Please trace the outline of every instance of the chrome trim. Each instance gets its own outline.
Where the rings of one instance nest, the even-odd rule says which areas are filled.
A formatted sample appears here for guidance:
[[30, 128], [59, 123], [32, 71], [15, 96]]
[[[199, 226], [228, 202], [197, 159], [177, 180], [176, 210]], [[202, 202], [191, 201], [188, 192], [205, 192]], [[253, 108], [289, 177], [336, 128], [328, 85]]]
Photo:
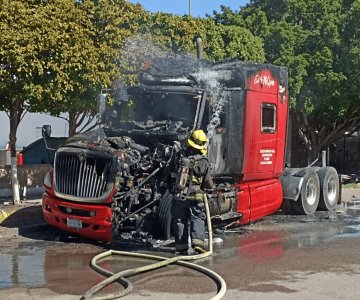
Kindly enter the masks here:
[[[114, 183], [109, 181], [109, 174], [112, 162], [112, 156], [109, 154], [80, 148], [62, 147], [56, 153], [54, 163], [54, 190], [57, 197], [78, 202], [97, 203], [104, 202], [109, 196], [113, 188]], [[102, 169], [99, 175], [99, 164], [101, 164]]]

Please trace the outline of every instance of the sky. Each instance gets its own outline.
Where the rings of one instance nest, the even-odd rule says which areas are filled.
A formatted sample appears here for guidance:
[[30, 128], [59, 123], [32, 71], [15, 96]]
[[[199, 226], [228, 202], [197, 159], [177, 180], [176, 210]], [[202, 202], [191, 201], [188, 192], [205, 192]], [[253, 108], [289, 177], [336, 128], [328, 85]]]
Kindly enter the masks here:
[[164, 0], [128, 0], [129, 2], [134, 3], [140, 3], [147, 11], [154, 12], [158, 12], [158, 11], [180, 15], [189, 14], [189, 2], [190, 4], [190, 12], [193, 17], [205, 17], [206, 14], [212, 15], [213, 10], [220, 12], [220, 4], [232, 8], [230, 9], [238, 11], [242, 7], [249, 3], [249, 0], [209, 0], [178, 0], [174, 1]]
[[[193, 17], [205, 17], [207, 13], [211, 16], [214, 10], [221, 12], [220, 4], [231, 8], [232, 10], [237, 11], [242, 7], [249, 3], [249, 0], [223, 0], [219, 1], [207, 0], [178, 0], [174, 1], [164, 0], [128, 0], [129, 2], [136, 3], [140, 3], [148, 12], [158, 12], [158, 11], [180, 15], [189, 14], [189, 2], [190, 4], [190, 12]], [[20, 123], [17, 134], [17, 145], [18, 149], [22, 149], [22, 147], [27, 146], [39, 138], [41, 138], [41, 128], [44, 124], [52, 126], [52, 136], [67, 136], [67, 122], [59, 118], [55, 118], [45, 114], [36, 114], [28, 113]], [[0, 112], [0, 150], [4, 148], [8, 142], [9, 126], [9, 120], [4, 112]]]

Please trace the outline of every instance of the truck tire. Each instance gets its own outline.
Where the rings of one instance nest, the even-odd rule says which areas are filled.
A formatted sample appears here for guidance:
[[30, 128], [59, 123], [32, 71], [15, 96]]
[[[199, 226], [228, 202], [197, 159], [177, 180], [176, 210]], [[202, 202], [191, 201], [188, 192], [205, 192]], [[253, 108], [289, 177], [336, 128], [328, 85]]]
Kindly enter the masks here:
[[307, 169], [303, 172], [303, 182], [298, 200], [293, 203], [294, 210], [296, 214], [303, 214], [310, 215], [314, 214], [317, 209], [319, 203], [320, 193], [320, 184], [319, 179], [316, 173], [313, 169]]
[[340, 190], [339, 178], [336, 169], [332, 167], [323, 167], [318, 170], [317, 173], [320, 183], [320, 197], [318, 210], [326, 210], [330, 211], [334, 210], [338, 201]]
[[164, 194], [160, 201], [158, 209], [157, 219], [158, 227], [158, 233], [159, 233], [158, 237], [161, 239], [166, 240], [170, 239], [171, 235], [172, 221], [172, 216], [171, 212], [173, 195], [167, 190]]

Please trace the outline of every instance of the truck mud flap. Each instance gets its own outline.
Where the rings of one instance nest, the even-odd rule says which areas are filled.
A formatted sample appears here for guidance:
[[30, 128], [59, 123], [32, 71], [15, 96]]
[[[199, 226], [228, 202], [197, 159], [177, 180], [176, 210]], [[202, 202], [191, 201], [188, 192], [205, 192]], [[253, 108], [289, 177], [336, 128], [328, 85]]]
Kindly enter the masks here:
[[294, 176], [288, 175], [290, 176], [281, 176], [281, 183], [283, 191], [283, 198], [289, 200], [297, 200], [299, 196], [301, 191], [301, 187], [304, 179], [301, 177]]

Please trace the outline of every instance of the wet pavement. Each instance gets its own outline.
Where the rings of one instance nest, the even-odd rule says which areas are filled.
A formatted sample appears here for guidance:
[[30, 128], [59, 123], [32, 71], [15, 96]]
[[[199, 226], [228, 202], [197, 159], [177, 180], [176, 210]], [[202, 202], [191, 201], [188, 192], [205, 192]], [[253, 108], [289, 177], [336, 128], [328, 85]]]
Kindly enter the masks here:
[[[251, 225], [216, 235], [221, 242], [214, 245], [214, 255], [198, 263], [213, 270], [222, 276], [227, 284], [227, 293], [223, 299], [303, 299], [307, 297], [319, 299], [360, 299], [360, 289], [358, 285], [360, 278], [360, 205], [355, 202], [350, 205], [342, 206], [335, 212], [318, 212], [313, 216], [290, 216], [278, 214], [270, 216]], [[111, 244], [95, 243], [76, 237], [68, 237], [65, 233], [54, 230], [38, 233], [31, 233], [21, 236], [0, 239], [0, 299], [79, 299], [84, 292], [103, 279], [88, 266], [93, 256], [110, 248]], [[169, 266], [161, 269], [132, 277], [131, 279], [135, 289], [128, 299], [209, 299], [215, 295], [216, 285], [212, 280], [197, 272], [177, 266]], [[105, 260], [100, 264], [114, 272], [147, 264], [149, 261], [117, 257], [110, 260]], [[169, 255], [164, 248], [155, 250], [155, 255]], [[144, 251], [144, 247], [134, 246], [124, 250]], [[116, 284], [103, 291], [107, 292], [122, 288]]]

